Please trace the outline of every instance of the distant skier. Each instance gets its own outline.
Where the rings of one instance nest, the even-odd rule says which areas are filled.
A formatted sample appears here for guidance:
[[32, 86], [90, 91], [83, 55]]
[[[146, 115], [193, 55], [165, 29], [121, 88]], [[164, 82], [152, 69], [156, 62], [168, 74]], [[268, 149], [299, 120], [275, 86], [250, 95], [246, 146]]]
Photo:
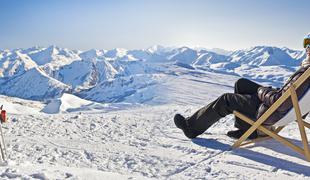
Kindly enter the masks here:
[[[257, 119], [290, 87], [291, 83], [295, 82], [310, 66], [310, 33], [304, 38], [304, 42], [303, 44], [307, 55], [306, 59], [302, 62], [300, 67], [287, 81], [281, 88], [265, 87], [247, 79], [242, 78], [236, 81], [234, 87], [234, 93], [225, 93], [206, 106], [200, 109], [191, 116], [186, 118], [179, 114], [174, 115], [174, 122], [177, 127], [183, 130], [184, 134], [189, 138], [194, 138], [203, 133], [221, 118], [233, 113], [234, 110], [238, 111], [253, 119]], [[282, 118], [292, 106], [291, 101], [285, 101], [272, 115], [272, 116], [265, 121], [264, 125], [269, 127]], [[249, 129], [250, 125], [235, 116], [235, 126], [239, 130], [227, 131], [227, 136], [234, 138], [239, 138]], [[310, 78], [297, 89], [297, 96], [299, 97], [304, 94], [310, 87]], [[249, 136], [249, 139], [253, 139], [258, 137], [258, 132], [256, 131]]]

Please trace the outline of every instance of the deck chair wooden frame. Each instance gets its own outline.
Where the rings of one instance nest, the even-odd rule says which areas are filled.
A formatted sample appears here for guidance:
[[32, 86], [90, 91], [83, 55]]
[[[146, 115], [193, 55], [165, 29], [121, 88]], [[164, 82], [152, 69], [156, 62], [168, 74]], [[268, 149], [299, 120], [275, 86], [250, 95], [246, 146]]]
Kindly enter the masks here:
[[[297, 95], [296, 90], [300, 85], [310, 77], [310, 68], [308, 68], [307, 71], [302, 74], [290, 87], [265, 113], [258, 119], [255, 121], [237, 111], [233, 112], [235, 116], [248, 123], [252, 126], [234, 143], [232, 147], [233, 149], [253, 143], [264, 140], [268, 139], [273, 138], [283, 144], [291, 148], [295, 151], [305, 156], [306, 160], [310, 162], [310, 153], [309, 149], [307, 136], [305, 131], [305, 127], [310, 128], [310, 124], [306, 122], [302, 117]], [[292, 119], [292, 121], [297, 120], [298, 126], [300, 132], [303, 148], [300, 147], [294, 144], [289, 141], [284, 137], [283, 137], [278, 134], [285, 126], [285, 125], [277, 127], [274, 131], [268, 129], [262, 125], [267, 119], [286, 99], [291, 98], [294, 110], [295, 110], [296, 119]], [[268, 136], [259, 138], [249, 141], [244, 141], [257, 129], [261, 131]]]

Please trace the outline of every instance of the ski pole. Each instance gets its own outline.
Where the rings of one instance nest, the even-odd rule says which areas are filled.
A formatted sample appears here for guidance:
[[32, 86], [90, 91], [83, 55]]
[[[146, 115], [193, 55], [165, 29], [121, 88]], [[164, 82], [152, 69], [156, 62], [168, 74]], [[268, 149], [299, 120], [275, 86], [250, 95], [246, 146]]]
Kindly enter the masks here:
[[0, 142], [0, 146], [2, 158], [3, 161], [6, 161], [6, 157], [5, 156], [7, 155], [6, 148], [5, 144], [4, 137], [2, 129], [2, 123], [5, 122], [6, 122], [6, 111], [3, 110], [3, 106], [2, 104], [0, 108], [1, 112], [1, 120], [0, 125], [1, 141], [3, 142]]

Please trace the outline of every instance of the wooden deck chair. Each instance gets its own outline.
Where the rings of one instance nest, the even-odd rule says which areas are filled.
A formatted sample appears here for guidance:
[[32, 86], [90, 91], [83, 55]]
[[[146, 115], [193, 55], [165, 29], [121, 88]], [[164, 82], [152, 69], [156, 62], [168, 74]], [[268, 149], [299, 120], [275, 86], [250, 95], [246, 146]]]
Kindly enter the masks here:
[[[310, 128], [310, 124], [304, 121], [305, 116], [309, 113], [310, 109], [310, 89], [298, 100], [298, 98], [295, 90], [305, 81], [310, 77], [310, 68], [308, 68], [291, 86], [268, 110], [258, 119], [254, 121], [237, 111], [233, 112], [235, 116], [252, 125], [233, 145], [232, 148], [236, 148], [242, 146], [260, 141], [270, 138], [274, 138], [274, 139], [291, 148], [301, 154], [305, 156], [307, 161], [310, 161], [310, 153], [309, 149], [307, 136], [305, 131], [305, 127]], [[277, 127], [273, 132], [262, 125], [271, 114], [288, 98], [291, 98], [293, 106], [289, 112], [281, 119], [272, 126]], [[297, 146], [278, 134], [286, 125], [293, 121], [297, 121], [301, 137], [303, 148]], [[257, 129], [261, 131], [267, 135], [266, 137], [263, 137], [249, 141], [244, 142], [249, 136], [251, 134]]]

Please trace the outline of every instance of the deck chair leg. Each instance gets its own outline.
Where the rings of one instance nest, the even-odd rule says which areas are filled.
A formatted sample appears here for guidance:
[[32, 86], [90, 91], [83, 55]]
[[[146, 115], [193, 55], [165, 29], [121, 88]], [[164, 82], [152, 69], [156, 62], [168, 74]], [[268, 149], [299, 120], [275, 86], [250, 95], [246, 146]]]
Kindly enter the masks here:
[[238, 140], [234, 143], [232, 147], [233, 149], [239, 147], [243, 141], [244, 142], [250, 135], [251, 134], [262, 124], [264, 120], [263, 119], [259, 120], [252, 124], [252, 120], [251, 120], [247, 117], [240, 113], [236, 111], [233, 113], [238, 117], [243, 120], [252, 125]]
[[266, 140], [271, 139], [271, 137], [269, 136], [265, 136], [267, 137], [263, 137], [255, 139], [245, 142], [241, 144], [240, 145], [239, 147], [248, 145], [254, 143], [260, 142]]
[[[244, 146], [250, 144], [259, 142], [273, 138], [270, 136], [265, 136], [267, 137], [262, 137], [252, 140], [251, 140], [240, 145], [240, 146]], [[277, 128], [274, 132], [277, 134], [286, 126], [281, 126]]]
[[[297, 152], [303, 155], [305, 155], [304, 150], [277, 134], [277, 132], [273, 132], [269, 130], [263, 126], [259, 126], [257, 129], [261, 130], [263, 132], [276, 140], [285, 145], [291, 148]], [[235, 113], [239, 118], [252, 125], [253, 127], [256, 122], [255, 122], [246, 116], [238, 112], [235, 112]], [[284, 127], [279, 127], [277, 130], [279, 131], [283, 129], [285, 127], [283, 126]]]
[[[310, 129], [310, 124], [308, 122], [307, 123], [303, 117], [302, 122], [303, 124], [306, 128]], [[298, 123], [298, 121], [296, 119], [295, 121]]]
[[298, 102], [298, 98], [294, 87], [293, 84], [290, 88], [291, 93], [291, 97], [294, 109], [295, 109], [296, 118], [298, 123], [298, 125], [300, 132], [302, 141], [304, 148], [304, 155], [305, 155], [307, 160], [310, 161], [310, 154], [309, 150], [308, 141], [305, 131], [305, 128], [304, 121], [303, 121], [300, 109]]
[[[248, 138], [258, 127], [262, 125], [273, 112], [287, 99], [285, 98], [289, 98], [290, 94], [288, 93], [284, 93], [279, 100], [278, 100], [255, 122], [240, 138], [233, 144], [232, 148], [236, 148], [240, 146], [240, 144]], [[236, 111], [234, 111], [235, 116], [237, 114], [240, 116], [245, 116], [240, 113]], [[242, 119], [244, 120], [247, 119], [250, 119], [246, 117]]]
[[304, 126], [310, 129], [310, 124], [308, 123], [303, 120], [303, 122]]
[[292, 143], [281, 136], [269, 130], [262, 126], [260, 126], [259, 129], [260, 130], [262, 131], [276, 140], [285, 145], [291, 148], [297, 152], [303, 155], [305, 155], [304, 152], [305, 151], [301, 148]]

